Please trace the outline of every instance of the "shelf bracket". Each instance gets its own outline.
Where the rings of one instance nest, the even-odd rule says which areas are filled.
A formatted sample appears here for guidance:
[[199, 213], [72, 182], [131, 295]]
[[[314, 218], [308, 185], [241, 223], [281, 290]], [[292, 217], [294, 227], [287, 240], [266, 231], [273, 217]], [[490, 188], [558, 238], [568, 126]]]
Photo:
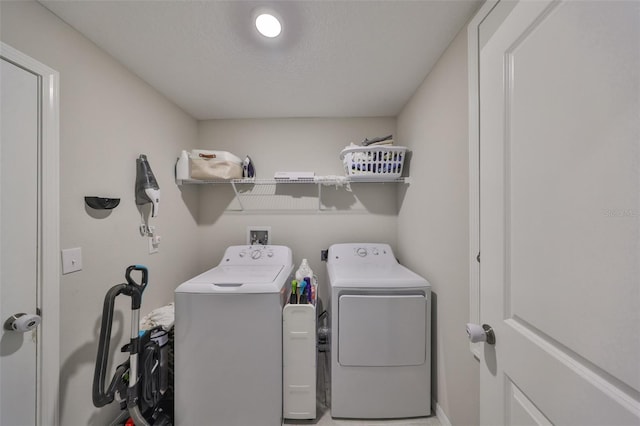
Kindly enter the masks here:
[[233, 188], [235, 195], [235, 197], [238, 202], [240, 206], [240, 211], [244, 211], [244, 206], [243, 206], [241, 198], [237, 188], [236, 183], [234, 180], [231, 180], [231, 184]]

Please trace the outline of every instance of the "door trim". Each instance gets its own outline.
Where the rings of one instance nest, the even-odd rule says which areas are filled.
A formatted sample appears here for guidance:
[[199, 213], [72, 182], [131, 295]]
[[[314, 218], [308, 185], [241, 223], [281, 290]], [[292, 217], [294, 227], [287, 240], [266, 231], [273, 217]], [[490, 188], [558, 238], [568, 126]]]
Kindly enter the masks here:
[[59, 257], [60, 249], [59, 226], [59, 73], [52, 69], [4, 43], [0, 41], [0, 56], [13, 63], [39, 76], [39, 89], [42, 127], [40, 137], [41, 163], [41, 175], [39, 183], [41, 194], [39, 201], [41, 216], [40, 250], [41, 268], [39, 272], [38, 298], [37, 303], [42, 313], [43, 321], [39, 328], [39, 337], [37, 346], [39, 367], [36, 381], [37, 385], [36, 420], [38, 425], [58, 425], [58, 401], [60, 364], [59, 359], [60, 337], [59, 322], [60, 318], [59, 307], [60, 266]]
[[[479, 104], [480, 100], [479, 87], [479, 55], [480, 51], [479, 26], [500, 0], [487, 0], [478, 11], [467, 27], [468, 47], [468, 78], [469, 100], [469, 206], [469, 234], [469, 289], [470, 293], [469, 322], [480, 325], [480, 264], [479, 260], [480, 248], [480, 137]], [[470, 350], [476, 359], [480, 361], [480, 349], [483, 343], [470, 343]]]

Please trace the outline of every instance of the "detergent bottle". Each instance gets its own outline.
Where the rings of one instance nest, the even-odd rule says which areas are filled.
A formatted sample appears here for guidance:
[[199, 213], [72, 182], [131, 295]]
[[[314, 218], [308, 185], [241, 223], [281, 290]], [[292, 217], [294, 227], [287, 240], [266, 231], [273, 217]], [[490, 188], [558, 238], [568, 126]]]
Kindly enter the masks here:
[[305, 276], [306, 277], [312, 278], [313, 276], [313, 272], [309, 265], [309, 264], [306, 258], [302, 260], [300, 266], [296, 272], [295, 277], [298, 282], [303, 282]]

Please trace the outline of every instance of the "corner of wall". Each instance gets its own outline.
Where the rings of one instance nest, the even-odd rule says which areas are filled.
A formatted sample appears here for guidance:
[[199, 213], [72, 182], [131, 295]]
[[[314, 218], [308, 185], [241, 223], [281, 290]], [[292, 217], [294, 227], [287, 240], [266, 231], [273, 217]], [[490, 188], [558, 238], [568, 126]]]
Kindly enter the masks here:
[[469, 347], [463, 325], [468, 321], [469, 305], [469, 206], [467, 52], [467, 31], [465, 26], [452, 42], [398, 117], [398, 139], [412, 150], [411, 167], [411, 185], [399, 195], [398, 237], [400, 258], [406, 265], [427, 278], [432, 286], [433, 299], [432, 364], [432, 392], [436, 402], [435, 408], [439, 418], [450, 419], [450, 424], [477, 424], [479, 420], [479, 367], [469, 352]]

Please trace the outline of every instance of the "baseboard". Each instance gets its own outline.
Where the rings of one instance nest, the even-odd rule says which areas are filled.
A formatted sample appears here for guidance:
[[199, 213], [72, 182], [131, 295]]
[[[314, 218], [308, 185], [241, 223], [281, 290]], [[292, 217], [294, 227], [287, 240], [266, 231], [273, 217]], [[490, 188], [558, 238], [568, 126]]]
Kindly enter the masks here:
[[452, 426], [451, 422], [450, 421], [444, 412], [441, 406], [435, 401], [436, 400], [432, 401], [432, 406], [435, 407], [435, 413], [441, 425], [442, 426]]

